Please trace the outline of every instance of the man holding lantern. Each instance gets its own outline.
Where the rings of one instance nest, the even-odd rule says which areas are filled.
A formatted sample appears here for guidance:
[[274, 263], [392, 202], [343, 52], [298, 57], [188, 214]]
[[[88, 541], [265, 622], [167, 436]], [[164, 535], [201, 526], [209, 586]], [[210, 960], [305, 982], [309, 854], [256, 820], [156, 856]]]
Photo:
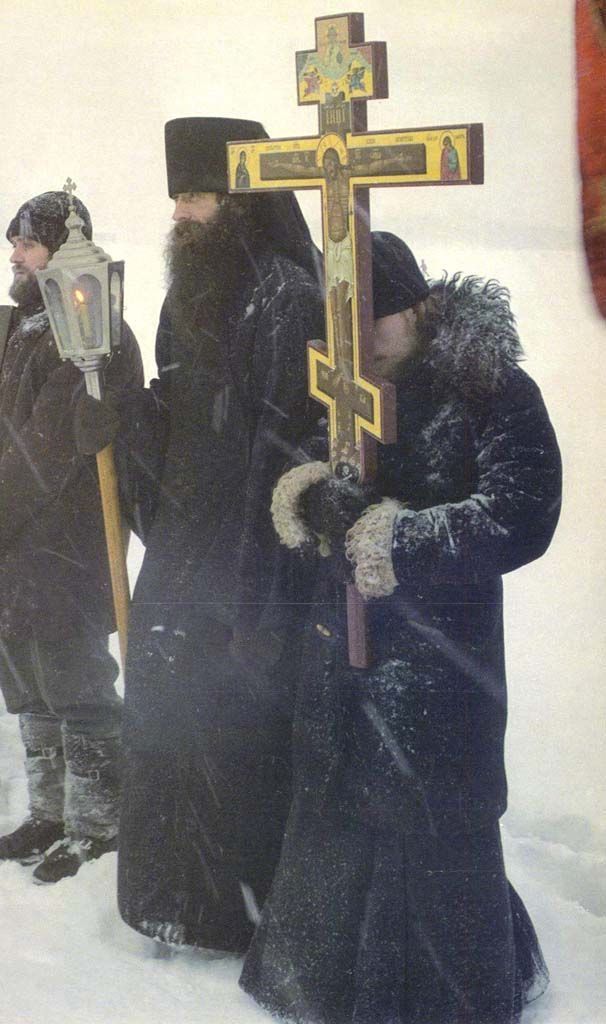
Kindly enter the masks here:
[[[85, 386], [81, 372], [70, 362], [60, 362], [35, 272], [45, 266], [67, 238], [66, 221], [70, 199], [65, 192], [48, 192], [24, 202], [7, 227], [14, 279], [9, 294], [17, 306], [7, 311], [8, 328], [0, 339], [0, 496], [0, 685], [9, 713], [18, 714], [24, 747], [29, 800], [29, 816], [12, 834], [0, 837], [0, 859], [30, 863], [41, 860], [34, 872], [35, 881], [47, 884], [76, 873], [82, 863], [116, 848], [121, 701], [113, 686], [119, 670], [108, 650], [108, 635], [114, 628], [109, 571], [94, 461], [76, 452], [72, 411]], [[120, 351], [114, 353], [106, 369], [106, 383], [115, 390], [141, 386], [144, 378], [138, 344], [125, 324]], [[92, 237], [91, 218], [84, 204], [73, 198], [86, 238]]]

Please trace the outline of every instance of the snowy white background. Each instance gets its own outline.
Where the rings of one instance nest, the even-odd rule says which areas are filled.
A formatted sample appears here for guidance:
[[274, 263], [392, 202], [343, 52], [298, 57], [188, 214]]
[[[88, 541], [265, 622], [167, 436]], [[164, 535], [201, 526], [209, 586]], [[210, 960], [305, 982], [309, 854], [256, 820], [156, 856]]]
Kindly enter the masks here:
[[[127, 316], [144, 350], [149, 377], [153, 372], [153, 341], [163, 288], [162, 249], [172, 210], [164, 179], [163, 124], [171, 117], [193, 114], [260, 118], [274, 137], [316, 134], [316, 111], [295, 104], [294, 52], [314, 46], [313, 19], [320, 15], [363, 8], [367, 38], [388, 41], [390, 98], [368, 104], [370, 130], [477, 121], [485, 124], [486, 184], [481, 188], [374, 190], [371, 209], [374, 226], [402, 234], [435, 277], [445, 268], [496, 277], [509, 286], [527, 356], [526, 367], [541, 386], [562, 446], [566, 477], [565, 505], [558, 533], [546, 557], [506, 579], [506, 620], [511, 712], [508, 742], [510, 809], [504, 823], [509, 869], [535, 920], [554, 979], [549, 994], [527, 1011], [524, 1024], [603, 1024], [606, 1020], [605, 740], [603, 511], [605, 498], [604, 389], [606, 325], [594, 311], [580, 245], [578, 181], [574, 132], [573, 0], [371, 0], [360, 5], [221, 0], [1, 0], [0, 5], [2, 136], [0, 147], [0, 225], [2, 231], [22, 200], [74, 178], [94, 218], [97, 241], [115, 257], [126, 259]], [[52, 889], [32, 886], [28, 869], [4, 863], [0, 868], [0, 1024], [244, 1024], [270, 1020], [237, 990], [238, 961], [204, 962], [198, 957], [153, 960], [143, 940], [120, 923], [114, 904], [115, 856], [109, 856]], [[0, 711], [0, 829], [16, 826], [25, 810], [25, 794], [15, 722]], [[317, 195], [301, 194], [303, 207], [319, 240]], [[10, 275], [1, 268], [0, 293], [6, 291]]]

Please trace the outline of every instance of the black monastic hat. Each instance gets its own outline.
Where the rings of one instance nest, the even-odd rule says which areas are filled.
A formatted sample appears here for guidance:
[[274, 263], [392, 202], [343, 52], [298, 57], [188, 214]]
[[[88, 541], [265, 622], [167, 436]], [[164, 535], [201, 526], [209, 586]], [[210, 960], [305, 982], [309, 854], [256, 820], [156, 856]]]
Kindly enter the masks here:
[[[165, 124], [165, 140], [168, 192], [171, 198], [186, 192], [227, 192], [228, 174], [226, 146], [228, 142], [264, 139], [269, 137], [261, 123], [249, 120], [213, 117], [185, 117], [171, 120]], [[280, 253], [305, 269], [320, 282], [322, 277], [321, 257], [312, 240], [305, 220], [293, 192], [286, 190], [278, 192], [269, 192], [255, 195], [255, 219], [267, 242], [276, 253]]]
[[231, 141], [266, 139], [268, 135], [260, 122], [247, 120], [211, 117], [184, 117], [171, 120], [165, 124], [165, 141], [168, 187], [169, 196], [173, 198], [180, 193], [193, 192], [227, 192], [227, 157], [226, 144]]

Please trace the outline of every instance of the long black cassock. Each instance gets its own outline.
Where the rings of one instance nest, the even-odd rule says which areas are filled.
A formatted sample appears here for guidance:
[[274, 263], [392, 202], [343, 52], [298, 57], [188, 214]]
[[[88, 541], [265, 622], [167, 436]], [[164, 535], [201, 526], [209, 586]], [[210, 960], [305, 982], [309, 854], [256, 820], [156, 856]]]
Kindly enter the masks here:
[[250, 895], [260, 905], [267, 893], [278, 856], [290, 798], [290, 738], [296, 651], [285, 639], [297, 613], [287, 565], [272, 527], [269, 509], [272, 488], [315, 413], [306, 388], [306, 340], [324, 334], [323, 304], [316, 279], [291, 261], [265, 250], [246, 263], [238, 292], [210, 361], [203, 336], [173, 333], [165, 303], [156, 343], [160, 381], [133, 397], [126, 434], [118, 445], [122, 484], [146, 535], [146, 554], [133, 598], [125, 690], [125, 779], [119, 855], [119, 907], [126, 922], [143, 933], [166, 940], [228, 950], [245, 950], [252, 934]]
[[376, 494], [404, 503], [381, 530], [377, 521], [368, 539], [395, 575], [393, 594], [369, 601], [368, 617], [375, 662], [370, 670], [353, 670], [348, 663], [342, 585], [335, 586], [333, 558], [318, 559], [295, 712], [293, 736], [294, 796], [279, 866], [243, 970], [241, 985], [266, 1008], [289, 1021], [319, 1024], [514, 1024], [524, 1004], [546, 986], [547, 974], [534, 931], [520, 898], [507, 884], [497, 824], [507, 800], [504, 750], [507, 709], [501, 576], [539, 557], [549, 545], [560, 511], [561, 467], [557, 441], [538, 387], [516, 364], [522, 353], [505, 291], [495, 283], [456, 276], [443, 284], [440, 301], [424, 326], [428, 337], [397, 386], [398, 442], [380, 447]]

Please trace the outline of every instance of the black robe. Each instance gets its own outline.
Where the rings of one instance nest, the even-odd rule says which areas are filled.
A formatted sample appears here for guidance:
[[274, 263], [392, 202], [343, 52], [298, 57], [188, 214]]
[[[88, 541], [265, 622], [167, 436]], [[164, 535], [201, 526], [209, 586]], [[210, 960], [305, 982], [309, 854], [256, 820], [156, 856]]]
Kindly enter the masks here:
[[455, 279], [447, 284], [431, 342], [410, 364], [397, 390], [398, 442], [379, 449], [378, 494], [407, 503], [388, 524], [386, 554], [398, 582], [392, 594], [367, 603], [374, 664], [367, 672], [348, 667], [343, 589], [334, 585], [332, 559], [319, 560], [294, 722], [294, 798], [277, 875], [240, 982], [262, 1005], [290, 1020], [321, 1024], [510, 1024], [519, 1017], [522, 1004], [545, 983], [546, 970], [524, 906], [506, 882], [497, 823], [507, 804], [503, 753], [506, 713], [501, 575], [540, 556], [549, 545], [560, 510], [561, 468], [557, 443], [538, 388], [516, 364], [520, 351], [505, 293], [494, 284]]
[[306, 341], [323, 333], [323, 306], [316, 281], [288, 259], [264, 252], [247, 271], [210, 359], [203, 337], [173, 332], [165, 306], [158, 334], [159, 383], [133, 397], [129, 427], [120, 445], [121, 479], [139, 524], [146, 530], [146, 552], [132, 605], [125, 696], [125, 777], [119, 853], [119, 907], [126, 922], [150, 937], [226, 950], [245, 950], [252, 933], [252, 921], [268, 890], [279, 851], [290, 798], [290, 735], [295, 652], [284, 643], [295, 611], [288, 567], [273, 531], [269, 510], [271, 489], [309, 426], [311, 407], [306, 388]]
[[[8, 340], [0, 378], [0, 638], [18, 642], [33, 636], [48, 642], [86, 635], [104, 640], [115, 628], [108, 560], [95, 459], [78, 454], [73, 429], [75, 407], [85, 389], [84, 376], [71, 361], [61, 361], [44, 309], [25, 316], [16, 308], [13, 317], [14, 328]], [[136, 339], [125, 323], [121, 348], [104, 365], [104, 384], [116, 393], [143, 385], [143, 367]]]

